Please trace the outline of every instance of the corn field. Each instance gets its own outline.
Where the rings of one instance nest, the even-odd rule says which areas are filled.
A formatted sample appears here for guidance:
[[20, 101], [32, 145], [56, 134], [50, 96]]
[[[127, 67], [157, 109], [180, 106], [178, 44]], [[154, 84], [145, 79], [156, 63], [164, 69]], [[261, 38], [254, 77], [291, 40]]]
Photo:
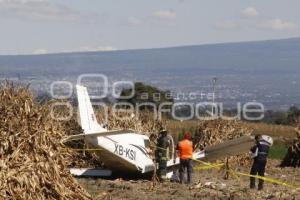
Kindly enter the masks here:
[[40, 105], [33, 101], [33, 97], [27, 88], [17, 87], [7, 84], [1, 86], [0, 91], [0, 187], [0, 199], [90, 199], [90, 195], [82, 188], [70, 174], [67, 167], [71, 158], [70, 154], [64, 150], [60, 142], [65, 133], [69, 129], [63, 124], [59, 124], [49, 116], [50, 105]]
[[[60, 141], [66, 136], [81, 133], [81, 129], [78, 125], [76, 115], [74, 115], [70, 121], [58, 121], [51, 117], [50, 113], [52, 101], [42, 105], [35, 101], [32, 95], [27, 88], [6, 84], [0, 86], [0, 199], [91, 199], [90, 195], [79, 185], [69, 172], [68, 167], [73, 166], [82, 167], [87, 166], [91, 167], [101, 165], [101, 159], [95, 153], [89, 152], [81, 152], [73, 151], [65, 147]], [[236, 138], [246, 134], [251, 134], [251, 131], [242, 127], [240, 123], [236, 121], [223, 121], [217, 120], [208, 122], [200, 122], [196, 135], [197, 143], [198, 147], [204, 147], [208, 145], [220, 143], [226, 140]], [[153, 118], [151, 113], [145, 112], [139, 116], [135, 116], [129, 113], [123, 112], [119, 113], [117, 119], [109, 109], [107, 125], [110, 129], [132, 129], [138, 132], [148, 134], [154, 146], [159, 130], [167, 127], [167, 121], [159, 121]], [[96, 114], [99, 122], [105, 123], [104, 117], [102, 110], [97, 110]], [[55, 114], [64, 115], [66, 111], [63, 109], [58, 109]], [[84, 144], [77, 143], [79, 146]]]
[[[205, 121], [200, 121], [196, 130], [195, 134], [194, 143], [196, 144], [196, 148], [203, 149], [208, 146], [219, 144], [228, 140], [236, 139], [243, 136], [249, 136], [252, 134], [253, 130], [250, 128], [245, 127], [243, 123], [237, 120], [226, 120], [219, 119], [215, 120]], [[229, 164], [237, 166], [241, 166], [249, 165], [251, 161], [248, 154], [243, 154], [238, 156], [232, 156], [228, 158]]]

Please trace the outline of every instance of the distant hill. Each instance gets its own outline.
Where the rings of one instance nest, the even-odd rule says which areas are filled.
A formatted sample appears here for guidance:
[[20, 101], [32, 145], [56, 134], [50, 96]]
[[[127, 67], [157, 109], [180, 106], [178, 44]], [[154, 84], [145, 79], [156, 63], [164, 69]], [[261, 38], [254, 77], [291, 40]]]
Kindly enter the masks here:
[[66, 53], [43, 55], [0, 56], [0, 70], [2, 75], [7, 74], [35, 75], [48, 74], [54, 75], [71, 74], [76, 74], [86, 72], [111, 72], [122, 69], [132, 71], [137, 75], [139, 75], [154, 71], [158, 72], [177, 73], [194, 72], [207, 74], [221, 74], [225, 73], [234, 74], [241, 74], [245, 73], [258, 74], [273, 73], [271, 74], [282, 73], [300, 73], [300, 38], [294, 38], [292, 39], [273, 40], [267, 41], [234, 43], [188, 46], [156, 49], [134, 50], [127, 50], [107, 52], [96, 52]]
[[71, 79], [75, 80], [79, 74], [90, 73], [100, 73], [108, 75], [111, 80], [128, 80], [141, 81], [176, 92], [211, 92], [211, 78], [214, 76], [218, 77], [217, 100], [233, 105], [238, 101], [259, 101], [269, 106], [277, 108], [281, 107], [286, 108], [292, 105], [300, 105], [300, 38], [288, 39], [248, 42], [202, 45], [136, 50], [128, 50], [105, 52], [93, 52], [65, 53], [42, 55], [32, 55], [0, 56], [0, 78], [7, 77], [18, 77], [23, 80], [35, 80], [42, 81], [47, 87], [52, 80]]

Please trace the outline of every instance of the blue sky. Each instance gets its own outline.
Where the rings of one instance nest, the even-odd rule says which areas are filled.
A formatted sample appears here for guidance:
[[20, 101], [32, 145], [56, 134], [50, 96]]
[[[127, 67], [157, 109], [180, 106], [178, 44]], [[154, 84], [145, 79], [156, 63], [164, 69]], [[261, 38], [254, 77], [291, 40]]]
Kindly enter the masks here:
[[300, 0], [294, 0], [0, 0], [0, 25], [1, 29], [0, 50], [0, 55], [15, 54], [37, 54], [59, 52], [84, 51], [107, 51], [119, 49], [129, 49], [152, 48], [174, 46], [227, 42], [260, 40], [295, 37], [300, 37]]

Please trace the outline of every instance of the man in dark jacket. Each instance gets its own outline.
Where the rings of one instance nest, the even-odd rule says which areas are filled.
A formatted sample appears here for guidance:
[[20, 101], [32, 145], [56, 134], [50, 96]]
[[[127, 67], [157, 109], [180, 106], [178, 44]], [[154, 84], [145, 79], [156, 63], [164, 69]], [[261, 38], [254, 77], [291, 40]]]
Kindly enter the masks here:
[[165, 180], [166, 179], [167, 169], [167, 163], [169, 154], [168, 149], [169, 151], [169, 144], [170, 144], [169, 140], [167, 136], [167, 131], [163, 129], [161, 131], [160, 129], [159, 137], [157, 140], [157, 148], [155, 153], [156, 155], [156, 160], [158, 164], [158, 175], [161, 181]]
[[[269, 136], [264, 136], [258, 135], [256, 136], [255, 137], [255, 145], [251, 148], [251, 152], [253, 160], [254, 160], [253, 163], [250, 174], [254, 176], [258, 175], [263, 177], [265, 172], [266, 162], [267, 164], [267, 158], [270, 146], [272, 145], [273, 141]], [[255, 179], [254, 177], [250, 177], [250, 188], [253, 189], [256, 187], [255, 184]], [[264, 181], [263, 179], [259, 179], [258, 190], [262, 190], [263, 188]]]

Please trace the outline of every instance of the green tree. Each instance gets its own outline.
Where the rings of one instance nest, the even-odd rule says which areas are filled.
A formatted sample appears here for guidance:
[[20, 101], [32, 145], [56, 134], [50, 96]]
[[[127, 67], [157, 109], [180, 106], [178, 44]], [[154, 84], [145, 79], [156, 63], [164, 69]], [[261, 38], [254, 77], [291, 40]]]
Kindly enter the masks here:
[[[164, 91], [152, 86], [144, 84], [145, 83], [140, 82], [136, 82], [134, 85], [134, 90], [133, 92], [133, 88], [126, 88], [121, 91], [121, 93], [120, 97], [124, 97], [129, 96], [133, 93], [134, 94], [132, 98], [128, 99], [124, 99], [120, 98], [117, 100], [120, 102], [126, 102], [130, 103], [135, 106], [145, 103], [152, 103], [156, 105], [156, 108], [158, 108], [160, 104], [164, 103], [168, 103], [173, 104], [174, 100], [172, 96], [171, 95], [170, 91]], [[153, 109], [153, 107], [151, 106], [141, 106], [140, 108], [141, 110], [148, 109]], [[167, 106], [163, 106], [164, 109], [168, 108]]]
[[300, 109], [298, 107], [294, 106], [290, 107], [287, 118], [287, 124], [291, 125], [295, 125], [300, 117]]

